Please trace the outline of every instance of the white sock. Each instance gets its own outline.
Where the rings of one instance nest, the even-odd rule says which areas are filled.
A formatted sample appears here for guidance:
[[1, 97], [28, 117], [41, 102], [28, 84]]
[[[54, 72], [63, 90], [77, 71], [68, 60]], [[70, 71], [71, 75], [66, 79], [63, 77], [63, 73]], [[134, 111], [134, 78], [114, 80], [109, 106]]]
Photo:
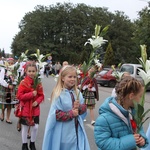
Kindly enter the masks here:
[[37, 135], [38, 131], [38, 128], [39, 124], [35, 124], [35, 125], [30, 127], [31, 131], [31, 142], [35, 142], [36, 140]]
[[21, 128], [22, 134], [22, 143], [27, 143], [27, 137], [29, 126], [25, 125], [22, 125], [22, 130]]

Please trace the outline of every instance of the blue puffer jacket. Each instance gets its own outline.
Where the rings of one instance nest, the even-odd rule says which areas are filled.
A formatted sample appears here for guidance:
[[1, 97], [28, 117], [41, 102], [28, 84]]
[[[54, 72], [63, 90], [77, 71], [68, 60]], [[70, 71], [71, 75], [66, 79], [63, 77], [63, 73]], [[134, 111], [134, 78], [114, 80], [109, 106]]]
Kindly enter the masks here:
[[[115, 98], [111, 97], [110, 97], [105, 100], [105, 101], [101, 106], [99, 110], [99, 114], [100, 114], [96, 121], [94, 129], [94, 134], [96, 145], [97, 143], [98, 150], [134, 150], [136, 147], [136, 143], [134, 138], [129, 116], [129, 111], [125, 110], [123, 107], [118, 104]], [[140, 134], [141, 136], [145, 138], [146, 142], [147, 143], [143, 146], [145, 147], [148, 145], [148, 141], [144, 132], [142, 128], [141, 127]]]

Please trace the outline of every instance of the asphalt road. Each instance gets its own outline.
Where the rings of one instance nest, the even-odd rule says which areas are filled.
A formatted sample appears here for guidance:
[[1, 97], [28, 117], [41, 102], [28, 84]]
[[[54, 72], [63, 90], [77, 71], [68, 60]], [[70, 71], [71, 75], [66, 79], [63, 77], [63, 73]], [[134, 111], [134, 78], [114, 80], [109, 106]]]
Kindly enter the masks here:
[[[21, 132], [18, 132], [16, 127], [17, 123], [17, 119], [14, 115], [13, 112], [13, 108], [12, 110], [11, 117], [11, 121], [14, 123], [10, 125], [6, 123], [5, 120], [2, 122], [0, 122], [0, 150], [21, 150], [21, 144], [22, 146], [21, 137]], [[51, 92], [53, 88], [56, 83], [54, 80], [54, 78], [52, 77], [46, 78], [46, 77], [42, 79], [44, 90], [45, 96], [45, 100], [41, 105], [41, 109], [40, 122], [38, 134], [37, 139], [35, 145], [36, 143], [37, 150], [41, 150], [42, 148], [42, 144], [46, 121], [50, 106], [50, 103], [48, 99], [50, 96]], [[90, 123], [89, 112], [86, 118], [87, 120], [88, 121], [84, 122], [86, 131], [89, 141], [91, 149], [92, 150], [97, 150], [94, 140], [93, 132], [94, 128]], [[97, 102], [95, 110], [95, 117], [96, 119], [98, 115], [98, 111], [99, 107], [104, 100], [111, 94], [112, 88], [104, 87], [99, 87], [99, 94], [100, 100]], [[149, 101], [150, 93], [150, 92], [147, 92], [146, 95], [146, 100], [145, 109], [148, 109], [150, 105], [150, 99]], [[146, 130], [148, 126], [149, 121], [147, 121], [144, 125], [144, 129]]]

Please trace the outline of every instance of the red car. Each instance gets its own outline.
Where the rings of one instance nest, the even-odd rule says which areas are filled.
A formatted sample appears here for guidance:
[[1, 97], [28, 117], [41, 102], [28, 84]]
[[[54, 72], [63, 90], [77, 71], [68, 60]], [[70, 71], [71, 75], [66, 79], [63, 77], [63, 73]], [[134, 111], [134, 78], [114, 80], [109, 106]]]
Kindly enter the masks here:
[[97, 79], [97, 84], [101, 84], [99, 85], [104, 86], [115, 87], [116, 83], [116, 79], [113, 75], [112, 77], [113, 70], [110, 68], [104, 68], [100, 73], [95, 76], [96, 81]]

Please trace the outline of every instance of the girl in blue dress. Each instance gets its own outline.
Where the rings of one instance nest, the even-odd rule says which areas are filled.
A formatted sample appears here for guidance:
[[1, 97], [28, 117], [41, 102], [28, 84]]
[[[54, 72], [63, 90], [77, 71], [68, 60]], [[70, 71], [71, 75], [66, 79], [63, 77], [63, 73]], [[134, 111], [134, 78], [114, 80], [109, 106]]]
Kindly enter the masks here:
[[[84, 100], [76, 85], [77, 83], [77, 76], [76, 69], [72, 66], [68, 66], [68, 65], [63, 67], [59, 75], [56, 86], [54, 88], [51, 95], [51, 102], [52, 102], [50, 110], [48, 116], [46, 124], [45, 132], [43, 142], [42, 150], [90, 150], [90, 149], [87, 137], [85, 131], [83, 123], [82, 114], [83, 116], [86, 112], [86, 105], [84, 104]], [[79, 93], [79, 97], [78, 99], [78, 95]]]

